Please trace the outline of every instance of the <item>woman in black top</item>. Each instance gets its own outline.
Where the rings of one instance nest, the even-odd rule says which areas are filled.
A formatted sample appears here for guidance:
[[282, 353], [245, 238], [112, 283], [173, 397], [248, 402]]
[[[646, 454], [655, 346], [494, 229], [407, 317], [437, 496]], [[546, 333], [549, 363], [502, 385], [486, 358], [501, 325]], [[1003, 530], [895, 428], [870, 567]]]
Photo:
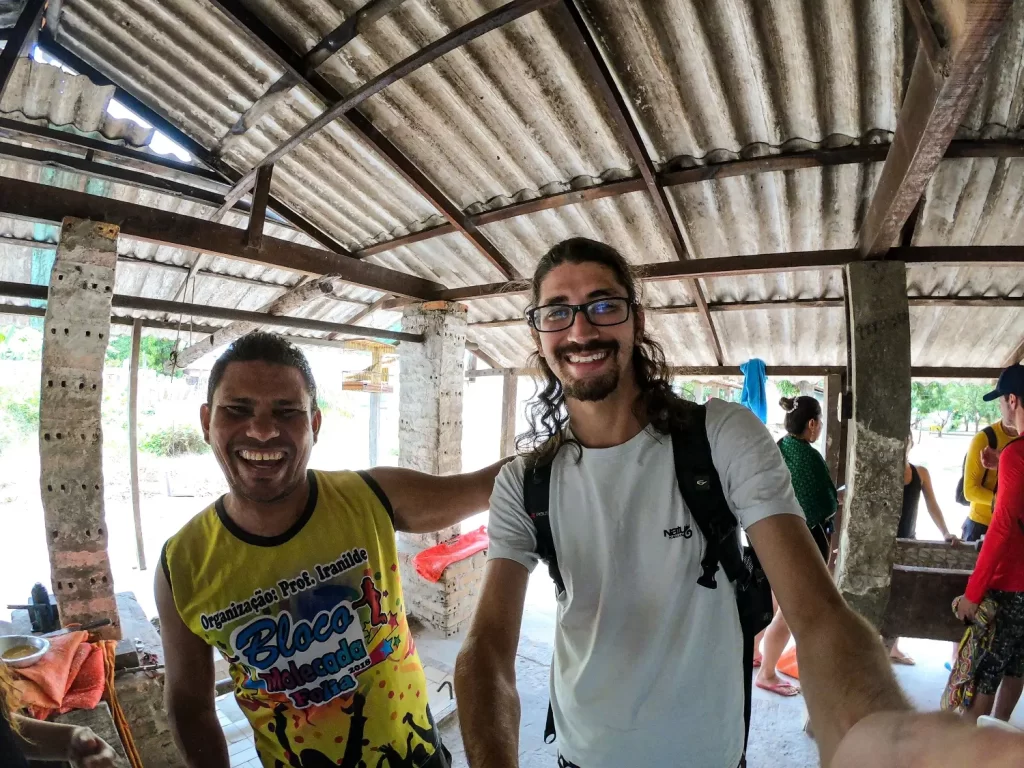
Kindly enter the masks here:
[[913, 436], [909, 435], [906, 442], [904, 476], [904, 487], [901, 516], [898, 527], [897, 538], [910, 539], [916, 538], [917, 512], [920, 498], [923, 493], [929, 515], [941, 533], [945, 541], [951, 543], [957, 540], [949, 531], [934, 493], [930, 474], [926, 468], [913, 465], [909, 462], [909, 452], [913, 445]]
[[[916, 539], [917, 516], [920, 498], [924, 495], [927, 510], [934, 523], [942, 534], [945, 541], [951, 543], [956, 541], [956, 537], [949, 532], [934, 493], [930, 474], [926, 468], [914, 465], [909, 462], [909, 451], [914, 446], [912, 433], [906, 440], [902, 509], [897, 531], [897, 539]], [[911, 665], [915, 663], [913, 659], [902, 652], [898, 647], [898, 638], [892, 640], [890, 656], [894, 663]]]
[[115, 768], [118, 759], [112, 748], [89, 728], [85, 727], [45, 722], [23, 717], [11, 711], [10, 699], [13, 689], [8, 672], [4, 664], [0, 663], [0, 767], [5, 768], [28, 768], [27, 759], [70, 762], [74, 768]]

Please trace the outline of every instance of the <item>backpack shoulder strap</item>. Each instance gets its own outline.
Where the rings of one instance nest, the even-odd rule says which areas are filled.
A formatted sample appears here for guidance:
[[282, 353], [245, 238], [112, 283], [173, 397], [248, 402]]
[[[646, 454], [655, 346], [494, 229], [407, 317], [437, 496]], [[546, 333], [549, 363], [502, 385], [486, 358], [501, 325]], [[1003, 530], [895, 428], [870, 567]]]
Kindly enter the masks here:
[[719, 562], [731, 582], [743, 579], [746, 573], [739, 545], [739, 525], [727, 502], [719, 476], [714, 465], [706, 428], [706, 408], [702, 405], [693, 409], [690, 423], [687, 428], [674, 430], [671, 435], [677, 480], [684, 500], [706, 542], [705, 552], [701, 562], [703, 573], [698, 582], [702, 587], [716, 588], [715, 575]]
[[536, 530], [537, 553], [541, 560], [545, 562], [559, 594], [564, 591], [565, 587], [558, 566], [549, 517], [549, 501], [552, 464], [547, 462], [528, 467], [524, 474], [524, 502], [525, 510]]
[[982, 429], [987, 438], [989, 447], [993, 449], [996, 449], [998, 445], [998, 439], [994, 429], [991, 425], [986, 427]]

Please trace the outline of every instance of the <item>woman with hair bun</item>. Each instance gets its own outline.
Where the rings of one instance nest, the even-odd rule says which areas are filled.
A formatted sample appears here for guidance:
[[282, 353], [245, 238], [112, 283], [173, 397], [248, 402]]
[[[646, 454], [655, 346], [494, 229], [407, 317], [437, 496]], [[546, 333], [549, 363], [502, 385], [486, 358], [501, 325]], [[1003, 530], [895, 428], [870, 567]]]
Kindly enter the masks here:
[[[791, 474], [795, 495], [804, 513], [807, 524], [823, 558], [828, 563], [830, 551], [831, 522], [837, 510], [837, 492], [824, 459], [813, 446], [822, 431], [821, 405], [815, 398], [807, 396], [781, 398], [780, 405], [786, 410], [785, 423], [787, 434], [777, 443]], [[755, 684], [762, 689], [785, 696], [792, 696], [800, 693], [799, 688], [779, 678], [775, 667], [791, 635], [788, 625], [780, 610], [776, 612], [775, 617], [763, 635], [764, 650]]]

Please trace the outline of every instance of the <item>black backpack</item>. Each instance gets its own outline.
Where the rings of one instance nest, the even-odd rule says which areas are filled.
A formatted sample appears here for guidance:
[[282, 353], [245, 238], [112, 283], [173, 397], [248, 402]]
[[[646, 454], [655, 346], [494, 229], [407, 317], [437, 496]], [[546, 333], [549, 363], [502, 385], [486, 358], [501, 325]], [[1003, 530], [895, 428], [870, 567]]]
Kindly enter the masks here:
[[[966, 461], [967, 457], [965, 456], [962, 468], [962, 473], [956, 487], [955, 496], [958, 504], [966, 506], [970, 506], [971, 502], [967, 500], [964, 494], [964, 485], [966, 469]], [[987, 438], [989, 447], [995, 449], [998, 444], [996, 433], [991, 426], [987, 426], [982, 430]], [[983, 474], [982, 485], [987, 478], [988, 469], [986, 468]]]
[[[692, 422], [689, 428], [671, 433], [677, 481], [685, 503], [705, 540], [705, 550], [701, 561], [702, 573], [696, 583], [704, 588], [717, 589], [716, 574], [719, 564], [735, 588], [743, 642], [745, 748], [750, 721], [754, 644], [754, 637], [771, 622], [774, 613], [771, 589], [756, 554], [750, 546], [741, 547], [738, 522], [728, 505], [718, 474], [714, 466], [706, 429], [706, 408], [692, 405]], [[526, 468], [524, 479], [524, 505], [537, 533], [537, 555], [546, 563], [559, 595], [565, 588], [559, 569], [548, 515], [551, 468], [550, 462]], [[544, 742], [551, 743], [555, 736], [553, 714], [549, 704]], [[692, 534], [688, 526], [680, 534], [689, 539]]]

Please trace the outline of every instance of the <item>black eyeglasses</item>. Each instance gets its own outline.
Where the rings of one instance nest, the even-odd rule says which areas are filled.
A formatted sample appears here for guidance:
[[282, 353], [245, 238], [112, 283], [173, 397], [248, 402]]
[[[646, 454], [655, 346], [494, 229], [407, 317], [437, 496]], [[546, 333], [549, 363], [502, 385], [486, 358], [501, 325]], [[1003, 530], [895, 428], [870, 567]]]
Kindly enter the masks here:
[[539, 332], [555, 332], [570, 328], [574, 323], [578, 313], [583, 312], [590, 323], [596, 326], [613, 326], [624, 323], [629, 319], [631, 306], [629, 299], [622, 297], [604, 297], [582, 304], [551, 304], [528, 309], [526, 313], [529, 324]]

